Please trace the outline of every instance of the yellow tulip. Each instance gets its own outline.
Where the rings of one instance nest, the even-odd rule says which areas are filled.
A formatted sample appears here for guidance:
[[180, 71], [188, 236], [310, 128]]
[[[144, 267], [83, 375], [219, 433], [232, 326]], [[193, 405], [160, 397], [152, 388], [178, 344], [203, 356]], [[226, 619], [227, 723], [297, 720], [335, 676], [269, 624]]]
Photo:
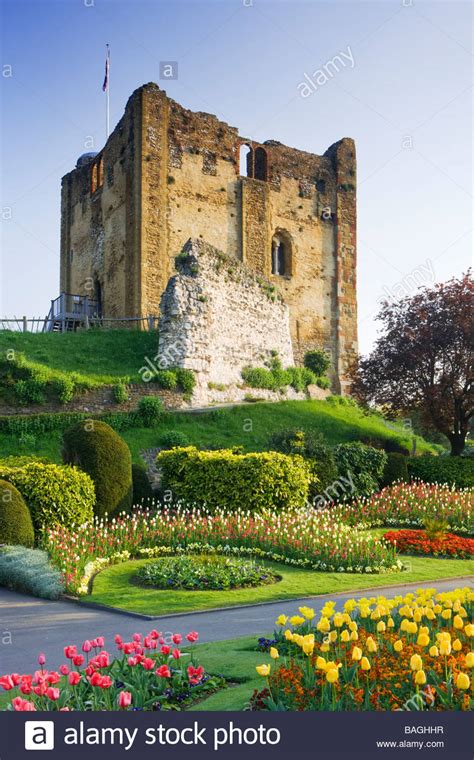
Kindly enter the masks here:
[[421, 621], [422, 617], [422, 615], [419, 610], [416, 610], [413, 615], [413, 620], [417, 623], [419, 623]]
[[286, 629], [284, 635], [285, 639], [288, 641], [292, 641], [293, 639], [293, 634], [290, 629]]
[[373, 653], [377, 651], [377, 644], [371, 636], [369, 636], [366, 641], [366, 645], [369, 652]]
[[434, 645], [430, 647], [429, 652], [430, 656], [434, 657], [438, 657], [439, 655], [439, 651], [437, 646]]
[[381, 633], [385, 632], [386, 628], [386, 625], [384, 621], [379, 621], [376, 628], [377, 630], [377, 632]]
[[270, 665], [266, 664], [263, 664], [255, 667], [258, 674], [265, 677], [269, 675], [270, 673]]
[[462, 648], [462, 644], [460, 640], [459, 639], [455, 639], [452, 644], [452, 649], [455, 651], [460, 651]]
[[323, 652], [328, 652], [330, 648], [329, 644], [327, 643], [325, 643], [320, 646], [320, 651]]
[[419, 628], [419, 634], [422, 634], [429, 635], [430, 631], [428, 626], [423, 626]]
[[300, 616], [295, 615], [290, 618], [290, 622], [292, 626], [298, 626], [304, 623], [304, 618]]
[[355, 646], [354, 646], [352, 650], [352, 660], [361, 660], [362, 656], [362, 651], [359, 647]]
[[468, 637], [473, 637], [474, 635], [474, 624], [469, 623], [469, 624], [466, 625], [464, 629], [465, 633]]
[[277, 618], [276, 623], [276, 625], [284, 626], [287, 622], [288, 621], [288, 617], [286, 615], [282, 614]]
[[466, 655], [465, 662], [466, 667], [473, 668], [474, 666], [474, 652], [470, 652]]
[[370, 670], [371, 666], [369, 661], [368, 658], [364, 657], [362, 657], [360, 661], [360, 665], [361, 669], [366, 671]]
[[348, 642], [350, 639], [350, 634], [348, 630], [346, 629], [344, 629], [341, 633], [341, 641], [344, 642]]
[[389, 618], [387, 621], [387, 627], [389, 628], [393, 628], [395, 624], [393, 619], [394, 618], [390, 617]]
[[318, 669], [325, 670], [326, 668], [326, 661], [323, 657], [319, 656], [318, 656], [316, 660], [316, 666]]
[[306, 606], [302, 606], [304, 607], [299, 607], [299, 611], [306, 619], [311, 620], [315, 617], [315, 610]]
[[418, 638], [417, 639], [417, 645], [421, 647], [424, 647], [428, 645], [430, 641], [429, 636], [425, 634], [419, 634]]
[[410, 666], [412, 670], [421, 670], [423, 665], [420, 655], [416, 654], [413, 654], [410, 660]]
[[407, 632], [411, 634], [413, 634], [417, 633], [418, 627], [418, 626], [416, 622], [408, 622], [407, 628]]
[[353, 611], [356, 607], [357, 603], [355, 599], [348, 599], [344, 604], [344, 610], [348, 612], [349, 613]]
[[408, 631], [408, 627], [410, 623], [410, 621], [406, 618], [404, 618], [401, 623], [400, 626], [400, 631], [404, 632], [407, 631]]
[[275, 660], [278, 659], [279, 655], [279, 654], [278, 650], [274, 647], [271, 647], [269, 653], [271, 658]]
[[415, 684], [420, 685], [424, 685], [426, 682], [426, 675], [424, 671], [425, 670], [420, 669], [416, 671], [415, 680]]
[[329, 642], [332, 643], [336, 642], [337, 640], [337, 631], [335, 630], [329, 632]]
[[331, 627], [329, 619], [327, 617], [323, 616], [319, 621], [316, 626], [318, 631], [323, 632], [327, 632], [329, 631]]
[[394, 644], [394, 650], [399, 653], [400, 652], [401, 652], [403, 648], [403, 644], [402, 640], [398, 639]]
[[451, 642], [447, 640], [442, 639], [440, 642], [439, 648], [440, 654], [446, 656], [450, 655], [451, 651]]
[[459, 630], [461, 630], [464, 626], [463, 620], [461, 616], [458, 614], [454, 616], [453, 621], [453, 627]]
[[338, 612], [334, 615], [333, 622], [334, 626], [338, 628], [342, 626], [344, 622], [344, 618], [342, 614]]
[[355, 630], [353, 630], [352, 632], [351, 630], [350, 639], [352, 641], [357, 641], [359, 637], [358, 634], [359, 633]]
[[305, 654], [309, 656], [313, 653], [314, 647], [314, 640], [313, 642], [309, 641], [304, 641], [303, 644], [302, 648]]
[[470, 685], [470, 680], [468, 675], [464, 673], [460, 672], [462, 673], [459, 673], [456, 680], [456, 684], [457, 688], [464, 690], [465, 690], [469, 689]]
[[451, 618], [452, 614], [452, 613], [451, 609], [447, 608], [442, 611], [441, 616], [443, 619], [448, 620]]
[[352, 621], [348, 624], [348, 628], [351, 630], [349, 631], [357, 631], [358, 628], [357, 623], [356, 621]]
[[326, 679], [329, 683], [333, 684], [334, 683], [338, 680], [339, 676], [339, 672], [337, 668], [332, 668], [326, 672]]
[[436, 604], [433, 609], [434, 613], [438, 614], [443, 611], [441, 605], [437, 604]]

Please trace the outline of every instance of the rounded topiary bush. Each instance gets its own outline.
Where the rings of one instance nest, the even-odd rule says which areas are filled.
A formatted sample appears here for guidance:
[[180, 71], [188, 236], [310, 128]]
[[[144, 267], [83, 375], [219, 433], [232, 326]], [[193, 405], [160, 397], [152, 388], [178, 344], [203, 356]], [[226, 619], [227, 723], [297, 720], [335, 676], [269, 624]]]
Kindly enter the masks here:
[[32, 519], [27, 504], [20, 493], [15, 486], [4, 480], [0, 480], [0, 544], [15, 545], [22, 545], [28, 547], [33, 546], [34, 540], [34, 532]]
[[387, 461], [385, 465], [382, 483], [383, 486], [387, 486], [397, 481], [407, 482], [409, 478], [407, 460], [407, 456], [400, 453], [392, 452], [387, 454]]
[[188, 436], [184, 432], [177, 430], [169, 430], [162, 434], [159, 440], [160, 446], [165, 449], [169, 449], [177, 447], [185, 447], [191, 445]]
[[132, 467], [133, 491], [133, 506], [140, 505], [150, 500], [154, 497], [154, 493], [147, 475], [145, 468], [138, 464], [133, 464]]
[[96, 494], [95, 514], [101, 518], [107, 514], [110, 518], [123, 511], [130, 511], [133, 499], [132, 464], [130, 451], [124, 440], [106, 423], [95, 420], [84, 420], [68, 429], [63, 436], [63, 459], [65, 463], [77, 465], [90, 476], [94, 483]]

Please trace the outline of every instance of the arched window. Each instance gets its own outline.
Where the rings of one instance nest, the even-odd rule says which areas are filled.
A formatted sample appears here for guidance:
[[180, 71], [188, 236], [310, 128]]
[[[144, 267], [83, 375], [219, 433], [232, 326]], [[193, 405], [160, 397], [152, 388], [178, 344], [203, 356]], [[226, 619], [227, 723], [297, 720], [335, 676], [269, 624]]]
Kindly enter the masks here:
[[241, 176], [252, 177], [253, 175], [253, 152], [251, 148], [246, 144], [242, 144], [240, 147], [240, 167], [239, 171]]
[[267, 154], [264, 148], [258, 147], [255, 151], [255, 159], [254, 178], [264, 181], [267, 181]]
[[274, 234], [272, 241], [271, 271], [273, 275], [282, 276], [291, 276], [292, 272], [292, 247], [291, 238], [289, 234], [283, 231]]
[[103, 158], [101, 154], [93, 163], [91, 170], [91, 193], [93, 193], [99, 188], [103, 185], [104, 179]]

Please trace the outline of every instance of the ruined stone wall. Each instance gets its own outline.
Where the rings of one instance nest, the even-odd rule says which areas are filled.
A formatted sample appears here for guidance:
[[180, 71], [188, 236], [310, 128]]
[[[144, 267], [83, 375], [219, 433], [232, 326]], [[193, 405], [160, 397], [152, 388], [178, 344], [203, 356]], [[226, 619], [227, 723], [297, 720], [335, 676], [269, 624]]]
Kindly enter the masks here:
[[287, 306], [273, 294], [270, 284], [247, 269], [244, 265], [201, 240], [194, 239], [186, 244], [181, 255], [177, 259], [178, 273], [171, 278], [162, 297], [159, 330], [158, 365], [163, 366], [177, 366], [191, 369], [198, 373], [199, 385], [207, 387], [209, 382], [223, 384], [242, 383], [241, 372], [244, 366], [260, 366], [271, 357], [272, 350], [278, 352], [284, 366], [294, 366], [289, 326], [289, 315]]

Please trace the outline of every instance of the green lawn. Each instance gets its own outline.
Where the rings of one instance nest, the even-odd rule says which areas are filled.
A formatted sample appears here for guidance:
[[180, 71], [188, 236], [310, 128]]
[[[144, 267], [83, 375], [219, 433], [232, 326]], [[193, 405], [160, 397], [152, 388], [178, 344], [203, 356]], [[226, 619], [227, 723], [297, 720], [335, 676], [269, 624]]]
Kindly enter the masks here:
[[186, 612], [213, 608], [282, 600], [289, 600], [293, 598], [414, 582], [431, 582], [445, 578], [474, 574], [474, 560], [440, 559], [402, 556], [402, 560], [410, 566], [408, 571], [386, 575], [365, 575], [353, 573], [328, 573], [304, 570], [271, 562], [267, 563], [278, 574], [282, 576], [282, 580], [275, 584], [254, 588], [234, 589], [227, 591], [177, 591], [157, 590], [136, 586], [131, 581], [138, 569], [149, 560], [137, 560], [112, 566], [99, 573], [94, 580], [92, 594], [85, 600], [142, 614], [159, 616], [173, 613]]
[[156, 331], [122, 330], [91, 330], [87, 331], [60, 333], [26, 333], [7, 331], [0, 331], [0, 354], [12, 349], [25, 354], [28, 359], [46, 365], [50, 368], [66, 372], [78, 372], [100, 383], [120, 376], [135, 376], [139, 380], [139, 369], [143, 366], [146, 355], [152, 360], [157, 351], [158, 335]]
[[269, 662], [268, 654], [255, 651], [258, 636], [250, 636], [218, 642], [196, 645], [197, 660], [212, 674], [224, 676], [230, 683], [229, 687], [188, 708], [191, 711], [242, 711], [248, 702], [255, 688], [262, 689], [264, 684], [264, 679], [256, 673], [255, 667], [260, 664]]

